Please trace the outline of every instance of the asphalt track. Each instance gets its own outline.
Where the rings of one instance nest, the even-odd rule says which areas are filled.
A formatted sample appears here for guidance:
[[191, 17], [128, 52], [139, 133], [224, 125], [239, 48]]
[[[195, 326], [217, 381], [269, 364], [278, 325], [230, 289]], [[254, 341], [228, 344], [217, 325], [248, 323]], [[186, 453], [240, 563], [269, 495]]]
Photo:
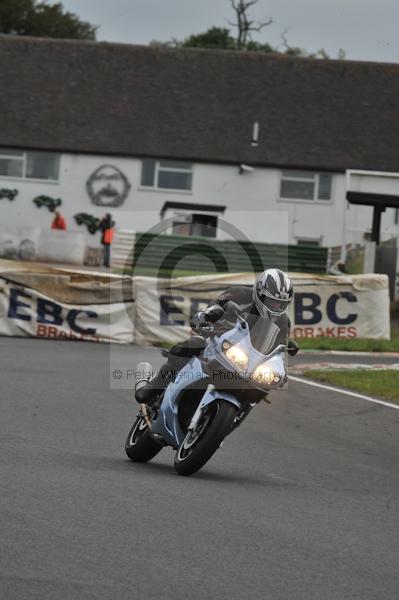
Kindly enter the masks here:
[[[109, 388], [110, 347], [83, 343], [1, 338], [0, 412], [0, 600], [121, 600], [130, 599], [251, 600], [397, 600], [399, 593], [399, 411], [293, 382], [286, 391], [276, 393], [272, 405], [259, 405], [242, 428], [226, 440], [224, 446], [203, 470], [189, 479], [174, 474], [171, 450], [165, 450], [149, 465], [135, 465], [126, 459], [123, 444], [135, 411], [129, 391]], [[111, 349], [122, 362], [155, 355], [154, 351], [120, 346]]]

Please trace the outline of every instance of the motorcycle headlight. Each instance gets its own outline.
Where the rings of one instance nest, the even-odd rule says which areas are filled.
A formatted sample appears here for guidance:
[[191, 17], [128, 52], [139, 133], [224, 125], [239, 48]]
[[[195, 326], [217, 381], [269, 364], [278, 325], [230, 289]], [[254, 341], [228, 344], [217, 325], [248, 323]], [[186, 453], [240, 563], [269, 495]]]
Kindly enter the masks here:
[[241, 349], [238, 346], [232, 345], [229, 342], [225, 341], [222, 346], [225, 355], [229, 360], [231, 362], [241, 371], [246, 371], [248, 366], [248, 355]]
[[263, 384], [267, 384], [278, 383], [281, 379], [280, 375], [271, 368], [265, 364], [262, 364], [257, 367], [253, 373], [252, 378], [258, 383]]

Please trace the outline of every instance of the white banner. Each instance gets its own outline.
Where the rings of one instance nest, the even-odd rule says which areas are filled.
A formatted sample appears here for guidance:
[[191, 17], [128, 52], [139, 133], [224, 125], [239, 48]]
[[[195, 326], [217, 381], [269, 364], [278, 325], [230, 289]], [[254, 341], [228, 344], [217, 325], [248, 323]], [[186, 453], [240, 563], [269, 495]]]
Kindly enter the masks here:
[[[186, 339], [190, 334], [190, 316], [205, 307], [229, 287], [239, 285], [253, 286], [254, 275], [244, 273], [231, 275], [212, 275], [171, 279], [160, 279], [145, 277], [125, 277], [103, 273], [51, 268], [44, 266], [0, 260], [0, 335], [29, 336], [57, 339], [77, 339], [108, 342], [150, 344], [173, 343]], [[291, 308], [292, 336], [298, 339], [322, 336], [333, 338], [372, 338], [389, 339], [390, 333], [388, 278], [384, 275], [322, 276], [294, 273], [289, 275], [293, 280], [295, 295]]]
[[[306, 274], [292, 273], [295, 295], [291, 308], [292, 336], [297, 339], [323, 336], [333, 338], [353, 338], [360, 337], [390, 339], [390, 329], [388, 279], [385, 275], [329, 276], [315, 276]], [[205, 306], [230, 286], [239, 285], [253, 286], [254, 275], [246, 274], [178, 278], [171, 280], [158, 280], [154, 278], [138, 277], [134, 278], [134, 291], [136, 302], [136, 342], [141, 343], [173, 343], [187, 338], [190, 334], [189, 320], [191, 315]]]
[[17, 269], [12, 272], [4, 272], [0, 277], [0, 335], [13, 336], [25, 336], [60, 340], [71, 339], [101, 342], [134, 343], [134, 302], [129, 293], [123, 298], [121, 282], [122, 278], [108, 278], [103, 275], [70, 273], [59, 271], [53, 273], [45, 268], [43, 272], [25, 273]]

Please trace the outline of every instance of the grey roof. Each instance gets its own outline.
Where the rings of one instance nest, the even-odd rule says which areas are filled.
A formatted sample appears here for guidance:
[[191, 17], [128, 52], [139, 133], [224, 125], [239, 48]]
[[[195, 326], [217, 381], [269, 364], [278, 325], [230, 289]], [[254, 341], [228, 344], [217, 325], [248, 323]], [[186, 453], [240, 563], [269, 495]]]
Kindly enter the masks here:
[[[0, 146], [6, 146], [116, 155], [165, 157], [203, 161], [341, 170], [355, 168], [395, 171], [399, 170], [399, 65], [359, 62], [300, 59], [274, 55], [228, 51], [164, 49], [131, 45], [0, 36]], [[256, 120], [260, 125], [259, 146], [251, 147], [252, 126]]]

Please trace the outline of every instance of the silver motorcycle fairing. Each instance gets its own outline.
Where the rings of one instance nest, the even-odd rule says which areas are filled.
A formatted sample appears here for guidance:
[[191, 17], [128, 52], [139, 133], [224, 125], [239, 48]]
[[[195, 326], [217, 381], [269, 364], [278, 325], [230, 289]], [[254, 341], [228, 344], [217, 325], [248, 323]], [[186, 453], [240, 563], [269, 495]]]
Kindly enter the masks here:
[[224, 391], [220, 391], [216, 389], [214, 385], [209, 385], [194, 414], [188, 427], [188, 430], [194, 429], [198, 422], [202, 412], [205, 407], [214, 402], [221, 399], [226, 401], [234, 405], [238, 409], [242, 408], [240, 402], [231, 394]]
[[[250, 334], [247, 324], [239, 318], [235, 327], [219, 336], [215, 336], [208, 346], [205, 349], [203, 354], [204, 358], [209, 360], [216, 356], [219, 363], [231, 371], [240, 372], [233, 363], [231, 363], [222, 350], [223, 342], [227, 341], [231, 344], [237, 346], [247, 354], [248, 358], [248, 364], [246, 372], [241, 374], [244, 378], [248, 373], [248, 381], [251, 385], [263, 391], [268, 391], [282, 386], [285, 382], [287, 378], [286, 355], [278, 346], [267, 355], [260, 352], [254, 348], [251, 341]], [[280, 379], [278, 383], [263, 385], [250, 380], [249, 375], [253, 373], [257, 367], [265, 363], [279, 375]], [[274, 336], [274, 329], [271, 334]]]
[[[204, 371], [200, 361], [197, 357], [193, 357], [177, 374], [175, 381], [169, 384], [165, 392], [163, 400], [158, 413], [157, 419], [152, 421], [152, 432], [161, 436], [169, 444], [175, 447], [181, 444], [186, 434], [181, 431], [178, 416], [179, 403], [182, 392], [194, 383], [207, 378], [208, 376]], [[200, 415], [203, 409], [211, 403], [217, 400], [222, 399], [232, 404], [239, 409], [241, 405], [233, 395], [226, 392], [217, 390], [211, 384], [206, 390], [190, 423], [190, 427], [192, 427], [193, 421], [195, 415]]]
[[178, 418], [178, 412], [179, 400], [183, 391], [190, 386], [196, 381], [200, 381], [207, 378], [207, 374], [203, 371], [201, 363], [197, 357], [193, 357], [177, 374], [175, 381], [170, 383], [166, 389], [163, 400], [158, 413], [157, 419], [153, 421], [152, 432], [161, 435], [166, 442], [174, 447], [181, 444], [185, 436], [181, 430]]
[[[235, 327], [220, 336], [216, 336], [209, 342], [202, 355], [201, 359], [195, 356], [178, 372], [175, 381], [170, 383], [166, 389], [157, 417], [152, 424], [153, 433], [161, 436], [168, 445], [177, 448], [184, 440], [186, 433], [182, 432], [179, 422], [178, 415], [179, 404], [183, 392], [194, 383], [209, 378], [202, 365], [202, 361], [211, 361], [216, 359], [217, 363], [231, 372], [238, 372], [237, 368], [227, 358], [222, 349], [223, 341], [228, 341], [232, 344], [238, 345], [248, 356], [248, 374], [253, 373], [257, 366], [265, 363], [280, 375], [281, 379], [279, 383], [268, 385], [257, 384], [250, 378], [249, 385], [265, 392], [282, 386], [286, 379], [285, 355], [283, 351], [284, 346], [278, 347], [267, 355], [263, 354], [255, 349], [252, 344], [248, 327], [242, 319], [238, 319]], [[190, 423], [189, 428], [194, 428], [204, 408], [213, 402], [222, 399], [240, 409], [241, 404], [234, 395], [222, 390], [216, 389], [212, 384], [206, 389]]]

